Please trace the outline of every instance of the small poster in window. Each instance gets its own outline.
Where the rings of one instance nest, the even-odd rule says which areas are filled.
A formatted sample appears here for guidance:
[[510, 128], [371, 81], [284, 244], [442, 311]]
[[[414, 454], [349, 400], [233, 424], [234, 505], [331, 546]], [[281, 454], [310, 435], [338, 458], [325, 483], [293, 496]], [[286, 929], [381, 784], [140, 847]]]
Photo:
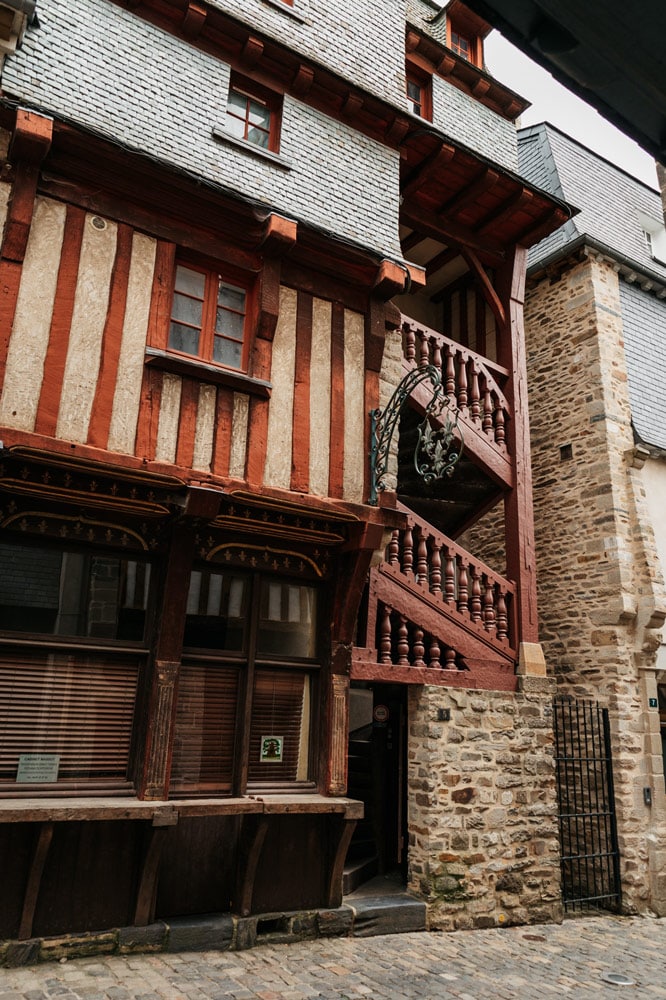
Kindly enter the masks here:
[[281, 763], [283, 760], [283, 752], [284, 736], [267, 735], [261, 737], [260, 748], [260, 762], [267, 763]]
[[55, 754], [21, 754], [19, 758], [16, 780], [17, 783], [52, 783], [58, 780], [59, 763], [60, 757]]

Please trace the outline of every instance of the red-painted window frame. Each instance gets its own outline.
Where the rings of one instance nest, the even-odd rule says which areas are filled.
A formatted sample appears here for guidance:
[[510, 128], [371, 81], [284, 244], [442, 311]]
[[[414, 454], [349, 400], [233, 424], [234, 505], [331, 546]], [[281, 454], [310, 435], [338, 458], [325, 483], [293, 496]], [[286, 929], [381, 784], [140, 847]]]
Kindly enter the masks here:
[[[244, 122], [243, 136], [235, 136], [253, 146], [275, 153], [279, 153], [282, 99], [282, 95], [260, 85], [248, 78], [232, 72], [230, 82], [226, 113], [227, 123], [231, 119], [237, 122]], [[254, 141], [250, 134], [251, 123], [250, 118], [252, 104], [262, 106], [268, 113], [268, 128], [255, 124], [251, 126], [267, 136], [266, 146]], [[232, 94], [237, 98], [244, 99], [246, 104], [243, 116], [231, 108], [230, 99]]]
[[[432, 121], [432, 76], [409, 61], [406, 66], [406, 96], [411, 112], [428, 121]], [[410, 85], [419, 88], [420, 94], [420, 110], [416, 110], [414, 106], [417, 102], [410, 92]]]
[[[456, 54], [467, 61], [472, 65], [482, 68], [483, 62], [483, 44], [482, 40], [479, 36], [459, 25], [454, 21], [449, 20], [447, 23], [447, 46]], [[468, 50], [468, 56], [463, 50], [463, 45], [460, 43], [466, 43]]]
[[[251, 332], [254, 325], [255, 298], [253, 284], [243, 272], [229, 267], [217, 267], [209, 263], [180, 256], [176, 258], [173, 275], [171, 299], [169, 311], [169, 327], [167, 333], [167, 350], [171, 354], [206, 362], [232, 371], [247, 372], [250, 353]], [[223, 311], [243, 316], [242, 340], [228, 336], [217, 330], [218, 297], [221, 283], [244, 293], [244, 311], [223, 308]], [[203, 294], [201, 298], [176, 290], [178, 266], [202, 275], [204, 282]], [[189, 323], [174, 315], [177, 294], [202, 302], [201, 324]], [[172, 339], [172, 327], [174, 322], [200, 332], [197, 352], [187, 351], [174, 346]], [[240, 356], [236, 365], [215, 359], [215, 343], [217, 337], [228, 343], [240, 343]]]

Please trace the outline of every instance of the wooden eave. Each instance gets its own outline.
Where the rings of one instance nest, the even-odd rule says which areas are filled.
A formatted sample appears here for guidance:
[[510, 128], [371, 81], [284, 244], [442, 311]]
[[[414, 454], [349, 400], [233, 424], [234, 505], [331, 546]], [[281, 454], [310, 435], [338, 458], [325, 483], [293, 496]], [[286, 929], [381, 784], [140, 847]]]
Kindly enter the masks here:
[[434, 239], [449, 247], [470, 249], [478, 253], [486, 263], [493, 264], [503, 259], [507, 249], [516, 245], [530, 247], [558, 228], [571, 217], [573, 211], [569, 206], [494, 163], [482, 161], [477, 154], [449, 143], [434, 131], [422, 131], [405, 141], [402, 146], [401, 183], [402, 194], [401, 224], [412, 230], [409, 240], [410, 247], [416, 245], [419, 236]]
[[[198, 177], [67, 123], [54, 121], [52, 145], [42, 165], [38, 188], [40, 193], [126, 224], [215, 260], [230, 263], [251, 273], [260, 273], [266, 255], [277, 252], [267, 239], [273, 214], [270, 206], [252, 200], [231, 189], [204, 182]], [[290, 266], [319, 271], [368, 294], [372, 290], [383, 255], [376, 250], [333, 238], [327, 233], [299, 221], [295, 242], [277, 249]], [[12, 131], [14, 126], [14, 110], [0, 107], [0, 126]]]
[[[307, 103], [333, 118], [344, 121], [376, 140], [395, 147], [413, 124], [413, 119], [406, 111], [362, 89], [343, 77], [219, 9], [199, 0], [195, 3], [184, 0], [114, 0], [119, 6], [130, 8], [137, 15], [229, 64], [234, 71], [251, 75], [253, 79], [279, 93], [286, 93]], [[437, 42], [408, 28], [407, 48], [414, 43], [420, 59], [425, 59], [430, 71], [436, 71], [498, 113], [513, 120], [530, 105], [524, 99]]]
[[421, 68], [446, 80], [507, 120], [513, 121], [527, 110], [531, 103], [499, 82], [485, 71], [457, 54], [431, 37], [408, 26], [406, 36], [406, 48], [408, 56], [416, 57]]

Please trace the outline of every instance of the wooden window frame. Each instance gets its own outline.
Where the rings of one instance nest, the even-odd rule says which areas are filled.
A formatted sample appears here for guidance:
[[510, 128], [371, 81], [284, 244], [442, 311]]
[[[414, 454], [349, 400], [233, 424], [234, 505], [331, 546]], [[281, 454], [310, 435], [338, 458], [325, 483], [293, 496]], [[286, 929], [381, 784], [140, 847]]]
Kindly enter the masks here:
[[[463, 59], [471, 65], [481, 68], [483, 67], [483, 41], [481, 37], [462, 24], [449, 18], [447, 21], [447, 45], [459, 58]], [[469, 46], [469, 57], [463, 55], [458, 44], [456, 42], [454, 36], [467, 42]]]
[[[166, 335], [166, 351], [170, 356], [203, 363], [231, 373], [248, 373], [251, 350], [251, 343], [256, 324], [256, 304], [255, 281], [242, 271], [228, 266], [222, 266], [206, 259], [182, 254], [175, 257], [170, 293]], [[196, 354], [181, 350], [172, 346], [170, 342], [173, 317], [177, 269], [180, 266], [204, 275], [205, 282], [200, 332], [199, 349]], [[213, 358], [216, 331], [215, 327], [218, 291], [221, 281], [245, 292], [245, 308], [240, 362], [238, 366], [226, 364]]]
[[[141, 754], [140, 741], [141, 715], [150, 654], [150, 639], [155, 619], [156, 559], [145, 552], [93, 545], [76, 544], [72, 539], [61, 541], [46, 537], [25, 536], [17, 537], [8, 533], [3, 539], [10, 544], [39, 550], [46, 549], [65, 554], [79, 554], [90, 559], [96, 557], [141, 563], [150, 569], [150, 580], [145, 586], [146, 598], [142, 639], [112, 638], [99, 634], [83, 634], [76, 632], [30, 631], [4, 628], [0, 633], [0, 648], [3, 666], [10, 654], [27, 663], [35, 664], [29, 671], [34, 676], [40, 659], [47, 657], [50, 661], [47, 670], [52, 671], [51, 696], [64, 698], [67, 685], [57, 679], [70, 670], [73, 676], [88, 677], [87, 685], [95, 686], [95, 665], [88, 662], [91, 657], [114, 669], [136, 671], [133, 713], [128, 725], [129, 729], [127, 753], [123, 774], [67, 778], [60, 775], [55, 783], [32, 782], [18, 786], [4, 780], [0, 784], [0, 799], [10, 797], [22, 798], [71, 796], [78, 797], [99, 794], [135, 794], [137, 761]], [[104, 696], [105, 711], [109, 714], [109, 728], [100, 734], [104, 740], [118, 735], [121, 715]], [[72, 701], [67, 713], [75, 720], [83, 693], [80, 684], [71, 686]], [[73, 721], [71, 735], [66, 733], [64, 759], [70, 758], [70, 763], [60, 765], [71, 769], [71, 742], [76, 740], [76, 727]], [[105, 766], [109, 764], [107, 751], [103, 752], [94, 747], [92, 756], [105, 755]], [[57, 750], [57, 740], [50, 749], [33, 752], [52, 753]], [[29, 709], [19, 709], [19, 716], [29, 718]], [[90, 566], [84, 569], [89, 581]], [[35, 710], [39, 715], [39, 702], [35, 702]], [[85, 591], [91, 596], [89, 582]], [[106, 687], [100, 681], [100, 692]], [[113, 753], [119, 750], [114, 744]]]
[[247, 77], [231, 72], [228, 94], [234, 93], [243, 97], [248, 101], [254, 101], [262, 105], [269, 111], [269, 127], [266, 131], [268, 136], [268, 143], [265, 147], [253, 141], [247, 134], [249, 122], [249, 103], [246, 109], [246, 114], [244, 119], [230, 111], [228, 99], [225, 111], [225, 120], [231, 117], [237, 120], [245, 120], [245, 136], [232, 136], [254, 148], [268, 151], [275, 154], [279, 153], [282, 103], [282, 95], [259, 84]]
[[[247, 615], [242, 650], [216, 650], [183, 646], [182, 660], [184, 665], [201, 666], [208, 669], [237, 670], [236, 717], [230, 787], [226, 790], [204, 785], [200, 788], [176, 784], [170, 778], [169, 798], [223, 797], [237, 797], [262, 791], [276, 792], [291, 791], [315, 792], [318, 787], [317, 763], [320, 750], [318, 738], [322, 703], [321, 677], [323, 672], [321, 627], [325, 618], [322, 589], [311, 579], [300, 579], [258, 570], [243, 570], [236, 567], [231, 571], [240, 572], [248, 581]], [[308, 777], [304, 779], [269, 779], [262, 781], [249, 779], [250, 762], [249, 753], [252, 725], [255, 676], [259, 672], [302, 674], [309, 679], [310, 689], [309, 693], [310, 715], [308, 725]], [[282, 656], [260, 651], [258, 645], [261, 589], [265, 581], [277, 581], [288, 585], [313, 587], [317, 596], [316, 647], [314, 657]], [[193, 563], [192, 571], [223, 572], [225, 566], [217, 562]], [[174, 705], [175, 718], [179, 709]]]
[[432, 121], [433, 108], [432, 107], [432, 76], [426, 71], [409, 60], [406, 65], [406, 99], [411, 108], [414, 102], [409, 94], [409, 84], [415, 84], [421, 89], [421, 112], [411, 111], [426, 121]]

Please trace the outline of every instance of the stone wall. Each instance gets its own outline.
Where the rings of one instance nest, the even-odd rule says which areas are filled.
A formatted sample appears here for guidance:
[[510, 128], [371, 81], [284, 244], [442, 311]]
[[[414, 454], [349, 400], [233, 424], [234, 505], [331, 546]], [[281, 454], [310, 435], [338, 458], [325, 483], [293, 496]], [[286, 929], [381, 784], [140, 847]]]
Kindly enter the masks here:
[[[654, 542], [635, 454], [628, 393], [618, 275], [610, 263], [588, 258], [570, 266], [557, 280], [544, 279], [528, 292], [525, 311], [530, 420], [531, 424], [540, 637], [549, 667], [554, 672], [561, 692], [598, 701], [610, 710], [624, 908], [629, 912], [651, 910], [666, 914], [666, 895], [656, 872], [666, 863], [666, 809], [661, 762], [658, 755], [658, 712], [648, 704], [656, 695], [655, 656], [660, 638], [654, 630], [663, 620], [663, 586], [655, 575]], [[651, 789], [653, 806], [645, 805], [644, 788]]]
[[[559, 853], [557, 830], [556, 786], [553, 760], [552, 691], [549, 679], [522, 677], [523, 690], [518, 693], [467, 690], [428, 686], [410, 689], [408, 762], [409, 826], [409, 887], [428, 901], [430, 929], [448, 930], [561, 920]], [[440, 708], [450, 710], [450, 721], [438, 721]]]

